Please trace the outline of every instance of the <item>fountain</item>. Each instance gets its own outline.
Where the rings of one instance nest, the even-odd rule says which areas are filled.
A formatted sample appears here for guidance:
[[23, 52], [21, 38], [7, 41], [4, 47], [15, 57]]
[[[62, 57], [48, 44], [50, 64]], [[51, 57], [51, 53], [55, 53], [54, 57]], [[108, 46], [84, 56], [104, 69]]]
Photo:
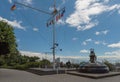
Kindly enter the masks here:
[[89, 54], [90, 59], [89, 62], [85, 62], [81, 64], [80, 65], [79, 70], [80, 72], [89, 73], [108, 73], [109, 72], [109, 68], [103, 63], [97, 61], [97, 56], [95, 54], [94, 49], [90, 49], [90, 56]]

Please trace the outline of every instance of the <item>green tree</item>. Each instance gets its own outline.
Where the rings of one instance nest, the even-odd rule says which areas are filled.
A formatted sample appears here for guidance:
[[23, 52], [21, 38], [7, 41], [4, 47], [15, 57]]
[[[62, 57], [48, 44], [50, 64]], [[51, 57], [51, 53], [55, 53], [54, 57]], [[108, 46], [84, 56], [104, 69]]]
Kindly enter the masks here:
[[108, 61], [106, 60], [105, 59], [104, 64], [107, 65], [110, 71], [114, 71], [115, 69], [114, 65]]
[[40, 59], [39, 57], [35, 56], [33, 57], [29, 57], [29, 62], [35, 62]]
[[50, 61], [46, 59], [42, 59], [40, 62], [41, 63], [41, 67], [45, 67], [50, 65]]
[[71, 62], [70, 61], [66, 62], [67, 69], [68, 68], [72, 67], [71, 66]]
[[17, 49], [16, 39], [14, 34], [14, 30], [13, 27], [6, 22], [2, 21], [0, 21], [0, 55], [4, 55], [8, 54], [17, 53], [18, 52]]

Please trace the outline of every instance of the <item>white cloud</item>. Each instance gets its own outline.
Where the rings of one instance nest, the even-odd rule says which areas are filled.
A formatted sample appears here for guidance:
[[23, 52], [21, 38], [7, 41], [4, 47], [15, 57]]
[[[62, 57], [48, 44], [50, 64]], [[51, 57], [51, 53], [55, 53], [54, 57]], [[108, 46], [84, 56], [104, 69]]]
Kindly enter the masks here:
[[105, 3], [107, 3], [111, 0], [104, 0]]
[[[53, 59], [53, 55], [51, 54], [39, 53], [27, 51], [20, 51], [21, 55], [31, 56], [29, 57], [34, 56], [36, 56], [40, 58], [41, 59], [45, 59], [43, 58], [50, 60], [52, 63]], [[83, 60], [87, 60], [85, 59], [89, 57], [81, 56], [63, 56], [59, 55], [61, 56], [57, 55], [56, 54], [56, 58], [60, 58], [60, 61], [67, 62], [69, 59], [70, 61], [76, 63], [74, 62], [79, 63], [81, 59], [81, 62]]]
[[[16, 0], [19, 2], [26, 4], [32, 4], [33, 0]], [[15, 0], [8, 0], [9, 3], [11, 3]]]
[[20, 39], [17, 39], [17, 42], [20, 42]]
[[52, 57], [53, 59], [52, 54], [40, 53], [28, 51], [20, 51], [21, 55], [23, 55], [31, 57], [36, 56], [40, 58], [41, 59], [47, 59], [51, 61], [52, 63]]
[[11, 2], [12, 4], [12, 0], [8, 0], [10, 4]]
[[104, 31], [101, 32], [106, 35], [109, 31], [108, 30], [104, 30]]
[[118, 12], [120, 15], [120, 10]]
[[108, 47], [113, 48], [120, 48], [120, 42], [117, 43], [109, 44]]
[[97, 25], [98, 25], [99, 22], [97, 20], [93, 20], [96, 16], [101, 14], [105, 12], [111, 11], [115, 9], [118, 9], [116, 10], [120, 9], [120, 5], [118, 4], [113, 5], [111, 6], [107, 4], [109, 1], [110, 0], [105, 0], [105, 3], [104, 1], [102, 2], [99, 0], [76, 0], [75, 5], [75, 11], [66, 19], [66, 23], [67, 23], [72, 27], [74, 27], [78, 29], [76, 30], [80, 30], [84, 31], [82, 30], [87, 30], [92, 28]]
[[38, 32], [40, 30], [37, 28], [33, 28], [33, 31]]
[[84, 41], [83, 41], [82, 45], [87, 45], [89, 43], [87, 42], [92, 42], [92, 39], [90, 38], [88, 39], [87, 39]]
[[85, 54], [89, 54], [89, 50], [84, 49], [79, 51], [81, 52], [79, 53]]
[[90, 38], [88, 39], [87, 39], [81, 43], [83, 44], [81, 45], [86, 45], [91, 42], [92, 43], [96, 44], [97, 45], [101, 44], [105, 46], [105, 45], [109, 44], [104, 41], [94, 40]]
[[102, 44], [104, 45], [106, 45], [109, 44], [103, 41]]
[[85, 41], [90, 42], [93, 40], [90, 38]]
[[75, 37], [71, 39], [74, 41], [79, 40], [77, 39], [79, 38]]
[[100, 41], [95, 41], [94, 43], [98, 45], [99, 43], [100, 45]]
[[87, 45], [87, 42], [85, 41], [81, 44], [83, 45]]
[[110, 31], [106, 30], [102, 30], [104, 31], [97, 31], [96, 30], [95, 35], [105, 35]]
[[94, 44], [99, 45], [100, 44], [104, 45], [104, 46], [108, 44], [109, 43], [107, 43], [104, 41], [94, 41]]
[[57, 22], [58, 25], [64, 25], [65, 23], [65, 21], [61, 19], [60, 18]]
[[0, 21], [3, 21], [7, 22], [7, 23], [15, 28], [21, 29], [24, 30], [26, 29], [21, 25], [22, 21], [16, 21], [18, 20], [11, 21], [7, 19], [0, 17]]
[[95, 31], [95, 35], [99, 35], [101, 33], [97, 31], [96, 33]]
[[23, 3], [26, 4], [32, 4], [33, 0], [18, 0], [18, 1]]
[[[87, 61], [85, 62], [89, 61], [89, 53], [87, 50], [83, 50], [82, 52], [86, 52], [87, 55], [87, 51], [88, 53], [87, 57], [86, 55], [75, 56], [63, 56], [59, 55], [61, 56], [56, 55], [56, 59], [57, 58], [59, 57], [61, 62], [62, 60], [64, 63], [68, 61], [69, 60], [74, 63], [78, 63], [83, 61]], [[119, 55], [120, 51], [120, 50], [115, 50], [117, 51], [109, 52], [105, 52], [105, 55], [101, 56], [97, 56], [97, 60], [98, 59], [97, 61], [102, 61], [107, 60], [110, 62], [115, 62], [119, 60], [120, 60], [120, 53]], [[39, 53], [27, 51], [20, 51], [21, 55], [32, 56], [36, 56], [40, 57], [40, 59], [46, 58], [47, 59], [51, 61], [51, 63], [53, 59], [53, 55], [51, 54]], [[111, 54], [112, 53], [114, 54]]]
[[66, 1], [69, 1], [67, 0], [62, 0], [62, 4], [65, 4]]
[[120, 57], [120, 50], [115, 50], [117, 51], [105, 52], [105, 55], [118, 56]]

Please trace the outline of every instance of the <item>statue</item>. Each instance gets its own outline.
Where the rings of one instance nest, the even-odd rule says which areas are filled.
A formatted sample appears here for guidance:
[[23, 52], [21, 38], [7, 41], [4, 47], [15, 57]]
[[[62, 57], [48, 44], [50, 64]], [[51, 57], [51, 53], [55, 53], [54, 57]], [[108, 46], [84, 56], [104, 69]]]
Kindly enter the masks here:
[[94, 52], [94, 49], [91, 48], [90, 51], [90, 61], [91, 63], [95, 63], [96, 61], [96, 56]]
[[84, 62], [80, 64], [79, 68], [79, 72], [90, 73], [108, 73], [109, 71], [109, 69], [104, 63], [100, 62], [97, 61], [97, 56], [96, 56], [93, 48], [91, 48], [90, 51], [90, 56], [89, 54], [90, 59], [89, 62]]

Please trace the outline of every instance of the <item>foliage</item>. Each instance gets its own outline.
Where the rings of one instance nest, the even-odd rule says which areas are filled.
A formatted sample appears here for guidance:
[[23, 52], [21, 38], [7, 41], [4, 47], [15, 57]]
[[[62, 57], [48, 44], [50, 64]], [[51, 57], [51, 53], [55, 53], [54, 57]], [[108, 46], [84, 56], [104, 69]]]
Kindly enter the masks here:
[[23, 56], [21, 55], [17, 49], [16, 38], [14, 34], [14, 30], [13, 27], [6, 22], [4, 21], [0, 21], [0, 67], [10, 68], [21, 69], [21, 70], [26, 69], [32, 67], [37, 67], [41, 66], [41, 67], [46, 65], [50, 65], [50, 61], [46, 59], [44, 59], [40, 61], [39, 58], [40, 57], [33, 56], [35, 57]]
[[44, 59], [40, 61], [40, 65], [41, 67], [45, 67], [50, 65], [50, 61], [46, 59]]
[[77, 64], [72, 64], [72, 67], [78, 69], [79, 68], [79, 64], [75, 63]]
[[1, 57], [0, 58], [0, 66], [4, 65], [5, 64], [5, 60]]
[[29, 57], [29, 62], [34, 62], [40, 59], [38, 58], [40, 57], [33, 56], [35, 57]]
[[105, 59], [104, 64], [108, 66], [109, 70], [112, 71], [115, 69], [113, 64], [106, 60]]
[[[10, 26], [7, 22], [1, 21], [0, 22], [0, 55], [4, 55], [13, 53], [17, 53], [17, 48], [16, 39], [14, 34], [14, 30], [11, 25]], [[3, 52], [4, 52], [4, 53], [3, 54]]]
[[70, 61], [66, 62], [67, 69], [68, 68], [72, 67], [71, 66], [71, 62]]
[[13, 68], [15, 69], [24, 70], [28, 69], [28, 66], [25, 64], [21, 65], [15, 65]]

